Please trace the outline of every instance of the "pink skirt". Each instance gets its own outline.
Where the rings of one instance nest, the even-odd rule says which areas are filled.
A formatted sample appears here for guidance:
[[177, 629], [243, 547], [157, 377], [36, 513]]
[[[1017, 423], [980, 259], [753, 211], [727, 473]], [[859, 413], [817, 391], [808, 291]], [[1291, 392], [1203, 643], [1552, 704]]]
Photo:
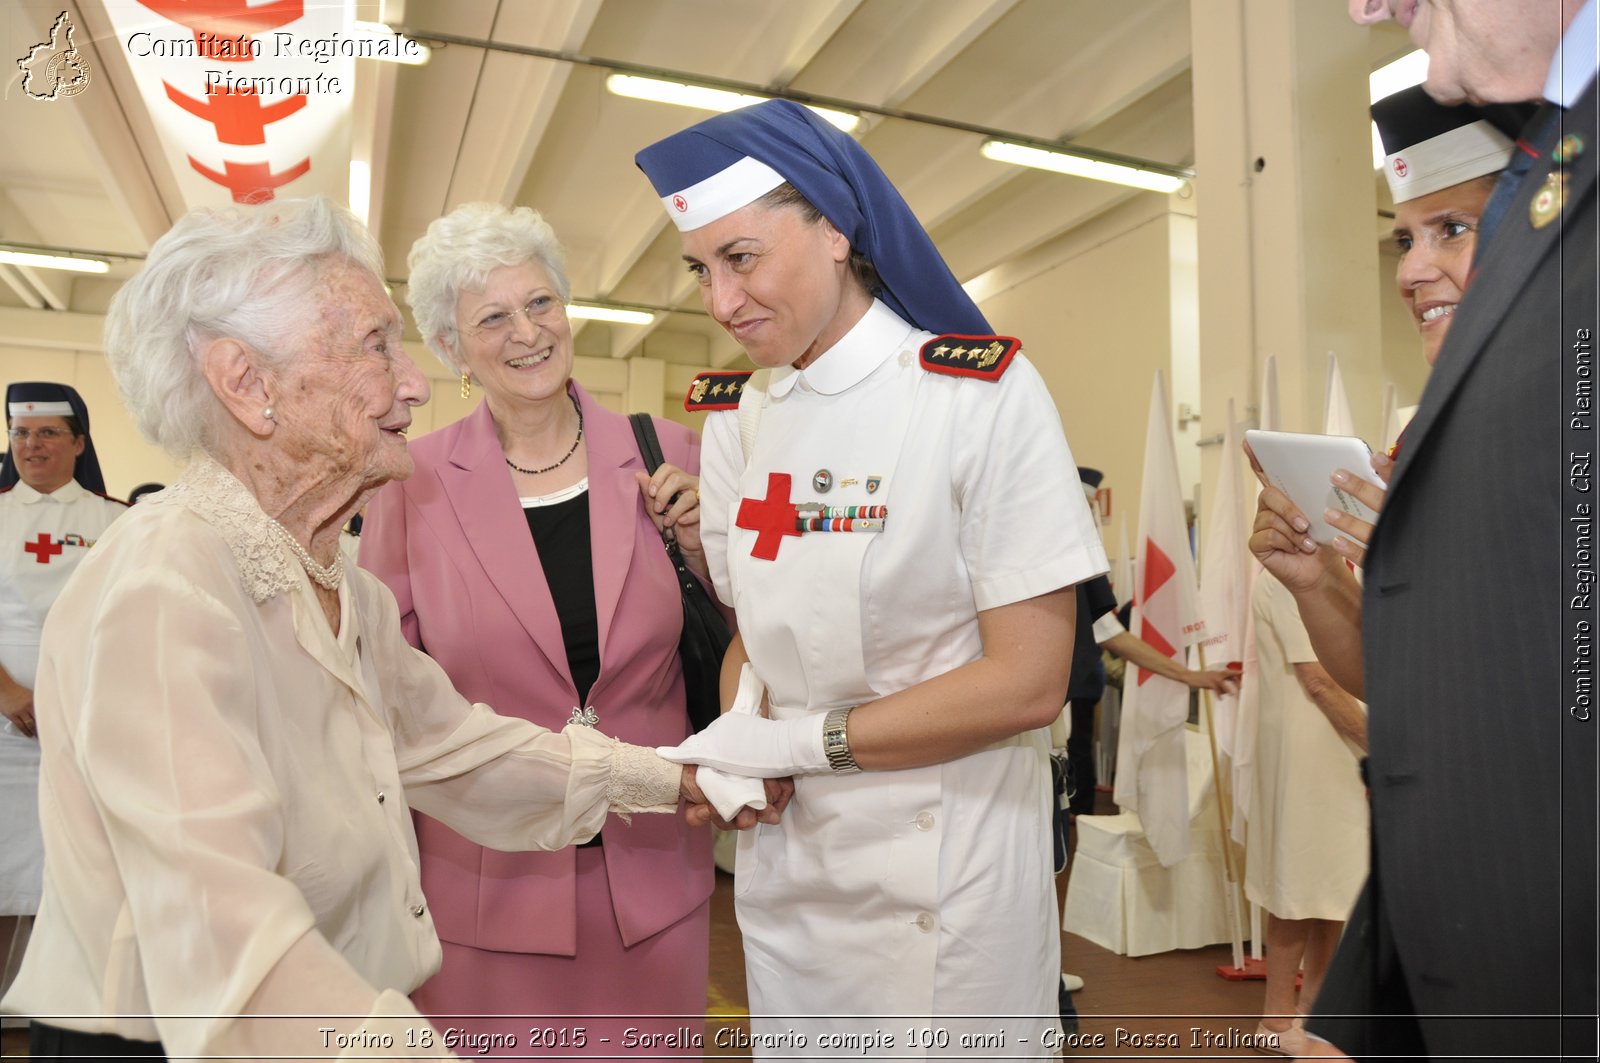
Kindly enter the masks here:
[[413, 1003], [432, 1021], [441, 1046], [462, 1056], [593, 1057], [635, 1060], [652, 1056], [702, 1056], [707, 1000], [710, 909], [708, 900], [678, 922], [630, 948], [623, 946], [614, 914], [602, 847], [577, 850], [577, 953], [575, 957], [498, 952], [443, 941], [442, 970], [412, 994]]

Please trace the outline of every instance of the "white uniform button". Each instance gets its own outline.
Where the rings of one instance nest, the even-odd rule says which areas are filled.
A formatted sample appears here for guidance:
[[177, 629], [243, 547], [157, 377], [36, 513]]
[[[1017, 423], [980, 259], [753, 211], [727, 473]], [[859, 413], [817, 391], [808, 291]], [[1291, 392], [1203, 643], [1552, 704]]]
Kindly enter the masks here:
[[930, 831], [934, 828], [936, 820], [934, 815], [930, 812], [925, 811], [918, 814], [915, 818], [914, 823], [917, 830], [924, 832]]
[[413, 906], [410, 910], [412, 915], [416, 918], [421, 918], [425, 912], [425, 905], [421, 904]]
[[380, 805], [384, 803], [386, 799], [385, 791], [378, 791], [376, 795], [376, 800]]
[[913, 355], [910, 350], [904, 350], [900, 352], [898, 359], [899, 365], [903, 368], [908, 368], [912, 363]]
[[934, 916], [926, 911], [918, 914], [914, 922], [916, 926], [922, 933], [931, 933], [935, 927], [936, 923]]

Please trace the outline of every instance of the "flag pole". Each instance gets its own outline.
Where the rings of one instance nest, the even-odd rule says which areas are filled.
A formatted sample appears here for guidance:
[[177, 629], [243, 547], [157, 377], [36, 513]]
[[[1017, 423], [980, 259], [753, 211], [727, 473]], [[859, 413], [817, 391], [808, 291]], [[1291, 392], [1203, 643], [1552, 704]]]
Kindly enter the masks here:
[[[1212, 692], [1209, 688], [1202, 688], [1200, 692], [1213, 774], [1213, 785], [1216, 797], [1219, 836], [1223, 852], [1226, 904], [1231, 936], [1233, 967], [1239, 970], [1245, 970], [1242, 918], [1239, 894], [1239, 878], [1235, 875], [1232, 842], [1229, 830], [1231, 815], [1229, 790], [1223, 780], [1215, 735]], [[1203, 644], [1195, 647], [1201, 671], [1206, 670], [1205, 652]]]

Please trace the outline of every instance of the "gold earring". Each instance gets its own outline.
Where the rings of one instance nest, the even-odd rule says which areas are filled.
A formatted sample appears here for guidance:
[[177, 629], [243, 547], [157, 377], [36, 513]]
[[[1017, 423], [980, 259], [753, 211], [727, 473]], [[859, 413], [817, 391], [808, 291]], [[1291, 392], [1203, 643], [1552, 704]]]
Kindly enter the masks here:
[[470, 399], [472, 392], [472, 388], [470, 376], [468, 372], [464, 370], [461, 375], [460, 382], [460, 395], [462, 399]]

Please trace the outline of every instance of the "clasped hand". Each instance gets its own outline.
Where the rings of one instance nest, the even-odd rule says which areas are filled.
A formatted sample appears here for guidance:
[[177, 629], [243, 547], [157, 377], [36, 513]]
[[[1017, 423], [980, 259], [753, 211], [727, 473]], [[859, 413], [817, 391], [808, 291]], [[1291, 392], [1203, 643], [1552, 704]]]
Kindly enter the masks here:
[[[666, 760], [686, 765], [686, 779], [692, 775], [716, 815], [708, 817], [720, 827], [742, 829], [758, 822], [777, 823], [793, 792], [792, 775], [828, 770], [822, 747], [823, 718], [820, 714], [777, 722], [763, 715], [765, 688], [748, 661], [742, 665], [733, 705], [708, 727], [674, 747], [659, 747], [656, 752]], [[704, 822], [698, 813], [689, 816], [690, 822]]]

